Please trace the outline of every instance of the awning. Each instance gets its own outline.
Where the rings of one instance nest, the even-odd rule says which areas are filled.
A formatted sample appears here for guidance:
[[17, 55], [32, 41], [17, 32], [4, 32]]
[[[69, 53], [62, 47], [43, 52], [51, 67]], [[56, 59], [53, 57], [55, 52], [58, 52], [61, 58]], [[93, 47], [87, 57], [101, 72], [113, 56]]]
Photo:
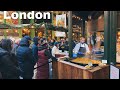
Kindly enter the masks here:
[[11, 29], [11, 26], [7, 24], [0, 24], [0, 29]]

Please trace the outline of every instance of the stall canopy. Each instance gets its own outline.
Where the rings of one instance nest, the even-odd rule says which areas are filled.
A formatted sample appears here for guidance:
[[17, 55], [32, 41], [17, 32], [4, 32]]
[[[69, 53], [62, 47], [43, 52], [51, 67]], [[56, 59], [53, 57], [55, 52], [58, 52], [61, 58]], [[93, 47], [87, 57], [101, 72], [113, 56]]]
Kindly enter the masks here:
[[14, 25], [4, 24], [0, 24], [0, 29], [19, 29], [23, 27], [22, 25]]
[[0, 29], [10, 29], [12, 27], [10, 25], [6, 24], [0, 24]]
[[67, 28], [55, 26], [51, 24], [46, 24], [46, 29], [49, 30], [59, 31], [68, 32], [68, 29]]
[[26, 27], [30, 29], [31, 28], [33, 28], [38, 29], [42, 27], [46, 28], [46, 30], [61, 31], [66, 32], [68, 32], [68, 29], [67, 28], [55, 26], [50, 23], [42, 23], [38, 24], [35, 23], [31, 24], [27, 26]]

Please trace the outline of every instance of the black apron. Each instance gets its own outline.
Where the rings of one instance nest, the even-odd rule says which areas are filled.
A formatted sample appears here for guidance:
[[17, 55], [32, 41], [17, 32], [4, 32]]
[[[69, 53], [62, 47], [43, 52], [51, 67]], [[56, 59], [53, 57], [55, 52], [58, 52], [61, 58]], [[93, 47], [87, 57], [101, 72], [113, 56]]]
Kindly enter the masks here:
[[78, 57], [84, 57], [86, 52], [85, 42], [84, 44], [83, 42], [84, 46], [85, 47], [81, 47], [81, 43], [80, 46], [79, 52], [83, 53], [85, 54], [78, 54]]

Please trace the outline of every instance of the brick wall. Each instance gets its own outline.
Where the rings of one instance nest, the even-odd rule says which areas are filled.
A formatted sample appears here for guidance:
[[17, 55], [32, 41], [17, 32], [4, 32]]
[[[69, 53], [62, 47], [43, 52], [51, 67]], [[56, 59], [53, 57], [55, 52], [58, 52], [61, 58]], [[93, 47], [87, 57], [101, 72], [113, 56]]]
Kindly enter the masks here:
[[89, 32], [94, 31], [98, 30], [97, 29], [97, 20], [88, 20], [87, 25], [87, 29]]
[[90, 32], [92, 31], [92, 21], [90, 20], [89, 19], [86, 25], [87, 25], [87, 31]]
[[98, 23], [97, 21], [98, 25], [97, 23], [98, 31], [104, 31], [104, 16], [103, 15], [99, 17], [98, 18]]
[[87, 30], [90, 31], [103, 31], [104, 29], [104, 16], [103, 15], [98, 18], [99, 19], [93, 20], [88, 20], [87, 25]]

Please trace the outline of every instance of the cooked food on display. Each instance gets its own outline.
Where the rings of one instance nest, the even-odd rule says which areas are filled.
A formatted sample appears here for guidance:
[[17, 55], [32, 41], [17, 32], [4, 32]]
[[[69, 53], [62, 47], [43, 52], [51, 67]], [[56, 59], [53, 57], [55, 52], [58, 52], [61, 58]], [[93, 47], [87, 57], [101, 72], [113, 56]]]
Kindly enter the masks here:
[[86, 65], [85, 68], [88, 69], [92, 69], [92, 67], [88, 65]]
[[106, 66], [106, 64], [100, 63], [99, 66], [102, 67]]
[[87, 64], [91, 62], [93, 64], [100, 64], [102, 62], [98, 60], [94, 60], [87, 58], [77, 58], [71, 61], [75, 63]]

